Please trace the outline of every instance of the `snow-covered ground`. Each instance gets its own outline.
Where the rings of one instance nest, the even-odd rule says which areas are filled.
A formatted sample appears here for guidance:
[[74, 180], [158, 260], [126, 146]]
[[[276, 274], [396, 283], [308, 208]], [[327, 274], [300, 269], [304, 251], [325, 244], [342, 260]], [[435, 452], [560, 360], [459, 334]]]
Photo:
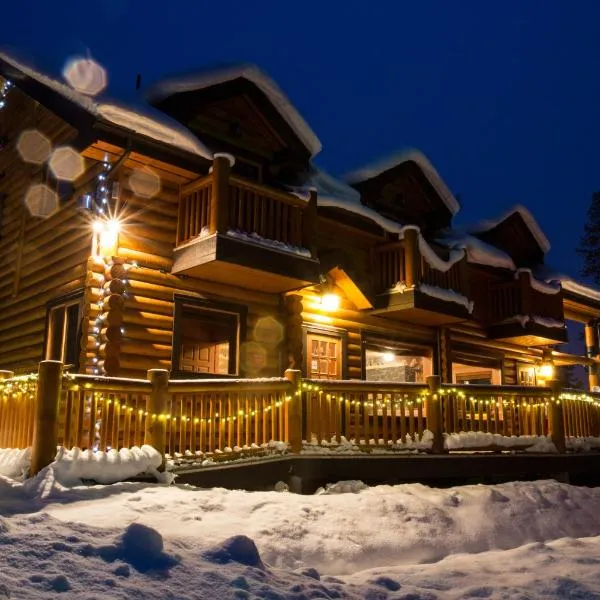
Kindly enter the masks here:
[[427, 600], [469, 598], [520, 599], [600, 599], [600, 489], [575, 487], [551, 481], [434, 489], [418, 484], [368, 488], [359, 482], [343, 482], [310, 497], [281, 492], [246, 492], [140, 483], [66, 487], [57, 482], [61, 472], [50, 467], [25, 484], [0, 477], [0, 598], [186, 598], [249, 598], [286, 599], [330, 598]]

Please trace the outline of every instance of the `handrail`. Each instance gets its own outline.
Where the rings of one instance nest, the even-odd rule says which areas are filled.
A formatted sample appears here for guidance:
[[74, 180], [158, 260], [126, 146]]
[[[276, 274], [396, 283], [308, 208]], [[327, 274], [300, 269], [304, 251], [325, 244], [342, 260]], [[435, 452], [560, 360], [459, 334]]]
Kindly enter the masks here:
[[505, 385], [471, 384], [455, 384], [443, 383], [440, 387], [441, 393], [464, 393], [468, 395], [481, 394], [500, 395], [507, 394], [511, 395], [542, 396], [552, 396], [553, 392], [549, 387], [535, 386]]
[[426, 384], [416, 383], [383, 382], [379, 381], [344, 380], [302, 379], [302, 385], [303, 389], [308, 389], [310, 385], [318, 391], [328, 392], [349, 391], [369, 393], [373, 393], [375, 387], [376, 392], [411, 393], [426, 393], [429, 389]]
[[285, 378], [271, 378], [267, 379], [239, 379], [235, 380], [229, 379], [186, 380], [170, 380], [168, 384], [168, 392], [174, 394], [191, 393], [214, 392], [252, 392], [256, 391], [265, 392], [284, 391], [290, 388], [290, 382]]
[[211, 184], [213, 180], [212, 173], [207, 175], [199, 178], [187, 184], [181, 188], [181, 195], [184, 196], [191, 194]]
[[307, 208], [308, 202], [288, 192], [284, 192], [263, 184], [237, 176], [231, 175], [229, 179], [230, 184], [247, 189], [256, 193], [264, 195], [279, 201], [284, 202], [290, 205], [302, 208]]

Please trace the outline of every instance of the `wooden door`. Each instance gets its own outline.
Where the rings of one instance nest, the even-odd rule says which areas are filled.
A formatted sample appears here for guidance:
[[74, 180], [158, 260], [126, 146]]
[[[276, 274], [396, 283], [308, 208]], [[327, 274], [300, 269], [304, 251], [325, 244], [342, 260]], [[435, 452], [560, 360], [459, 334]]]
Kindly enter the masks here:
[[342, 367], [341, 363], [342, 357], [342, 341], [340, 337], [310, 333], [307, 333], [307, 374], [309, 379], [325, 379], [334, 380], [341, 379]]
[[226, 328], [220, 328], [214, 324], [199, 322], [194, 324], [195, 328], [188, 332], [193, 335], [184, 336], [181, 343], [179, 367], [181, 371], [200, 373], [229, 374], [230, 342]]

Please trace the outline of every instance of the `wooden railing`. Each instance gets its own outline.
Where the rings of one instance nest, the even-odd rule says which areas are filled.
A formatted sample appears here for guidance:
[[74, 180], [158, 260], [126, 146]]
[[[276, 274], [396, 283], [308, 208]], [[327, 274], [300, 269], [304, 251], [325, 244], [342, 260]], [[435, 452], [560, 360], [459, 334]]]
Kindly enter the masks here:
[[489, 289], [489, 323], [497, 323], [515, 316], [535, 316], [554, 319], [560, 322], [564, 319], [562, 290], [555, 293], [545, 293], [535, 288], [532, 283], [530, 272], [519, 272], [518, 277], [510, 281], [492, 284]]
[[378, 293], [392, 288], [398, 283], [406, 281], [405, 257], [403, 241], [397, 241], [374, 248], [373, 259], [374, 285]]
[[406, 444], [408, 434], [412, 442], [416, 433], [420, 438], [426, 428], [428, 386], [420, 384], [372, 383], [349, 381], [304, 380], [302, 386], [304, 402], [303, 408], [305, 413], [303, 439], [321, 444], [340, 444], [343, 438], [356, 444], [370, 446], [377, 445]]
[[251, 235], [299, 248], [306, 248], [314, 254], [314, 233], [316, 217], [316, 195], [312, 194], [309, 200], [248, 180], [230, 174], [230, 168], [227, 159], [220, 157], [215, 160], [212, 173], [185, 187], [182, 191], [179, 208], [177, 238], [176, 242], [178, 247], [202, 234], [225, 233], [229, 231]]
[[208, 232], [211, 216], [212, 190], [213, 179], [211, 174], [195, 182], [189, 192], [182, 195], [180, 199], [178, 221], [177, 237], [176, 244], [180, 245], [200, 235], [203, 230]]
[[293, 246], [298, 247], [302, 245], [302, 211], [306, 208], [307, 202], [293, 195], [269, 188], [241, 178], [232, 176], [229, 181], [230, 201], [229, 212], [231, 229], [257, 234], [263, 238], [278, 241]]
[[469, 297], [469, 293], [465, 271], [466, 265], [464, 260], [457, 261], [445, 271], [437, 269], [420, 252], [417, 232], [409, 229], [405, 234], [405, 239], [387, 243], [375, 248], [373, 252], [373, 260], [374, 284], [377, 293], [392, 289], [397, 283], [404, 283], [409, 289], [412, 285], [425, 284], [456, 292]]
[[463, 276], [461, 273], [462, 266], [460, 261], [455, 263], [446, 271], [441, 271], [436, 269], [432, 266], [422, 256], [421, 263], [422, 274], [420, 282], [433, 286], [448, 290], [452, 290], [458, 293], [467, 294], [468, 290], [464, 289], [463, 280]]
[[298, 453], [305, 442], [311, 447], [349, 444], [372, 452], [374, 447], [391, 450], [414, 449], [444, 452], [444, 439], [449, 450], [462, 448], [459, 433], [475, 434], [466, 448], [522, 448], [535, 442], [531, 436], [550, 436], [558, 451], [565, 451], [566, 441], [600, 436], [600, 394], [591, 395], [573, 391], [561, 392], [556, 381], [552, 387], [537, 387], [439, 384], [439, 376], [429, 377], [426, 385], [385, 382], [300, 380], [300, 371], [286, 371], [286, 378], [230, 380], [169, 380], [166, 370], [150, 370], [148, 380], [61, 374], [62, 365], [54, 361], [42, 361], [38, 376], [0, 378], [0, 446], [20, 448], [32, 446], [32, 470], [36, 472], [54, 459], [57, 445], [95, 450], [117, 449], [149, 444], [173, 458], [230, 456], [247, 452], [265, 452], [272, 443]]

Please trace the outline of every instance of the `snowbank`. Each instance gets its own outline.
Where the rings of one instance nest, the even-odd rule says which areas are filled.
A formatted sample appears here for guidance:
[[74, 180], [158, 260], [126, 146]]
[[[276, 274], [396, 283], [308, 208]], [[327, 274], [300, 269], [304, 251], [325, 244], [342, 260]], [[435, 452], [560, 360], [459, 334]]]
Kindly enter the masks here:
[[17, 480], [21, 480], [25, 478], [29, 470], [31, 455], [30, 447], [25, 449], [0, 449], [0, 475]]
[[96, 452], [75, 448], [71, 450], [59, 449], [54, 463], [49, 466], [54, 470], [56, 480], [65, 485], [73, 485], [79, 483], [83, 480], [92, 480], [98, 483], [106, 484], [118, 482], [143, 473], [155, 470], [162, 464], [161, 454], [151, 446], [145, 445], [140, 448], [136, 447], [129, 449], [123, 448], [119, 451], [113, 450], [106, 452], [100, 451]]
[[161, 600], [165, 598], [267, 598], [285, 600], [307, 600], [311, 598], [446, 600], [461, 598], [527, 598], [531, 600], [599, 597], [600, 536], [600, 519], [600, 489], [575, 487], [553, 481], [523, 482], [435, 489], [419, 484], [370, 487], [359, 481], [341, 481], [309, 496], [272, 492], [249, 492], [132, 483], [64, 489], [56, 486], [45, 500], [21, 494], [24, 484], [10, 484], [0, 478], [0, 597], [42, 599], [62, 593], [64, 598], [101, 598]]
[[554, 453], [558, 451], [549, 437], [543, 436], [505, 436], [495, 433], [470, 431], [472, 432], [464, 432], [448, 434], [444, 434], [444, 447], [449, 450], [497, 448], [512, 449], [525, 449], [531, 452], [549, 452]]

